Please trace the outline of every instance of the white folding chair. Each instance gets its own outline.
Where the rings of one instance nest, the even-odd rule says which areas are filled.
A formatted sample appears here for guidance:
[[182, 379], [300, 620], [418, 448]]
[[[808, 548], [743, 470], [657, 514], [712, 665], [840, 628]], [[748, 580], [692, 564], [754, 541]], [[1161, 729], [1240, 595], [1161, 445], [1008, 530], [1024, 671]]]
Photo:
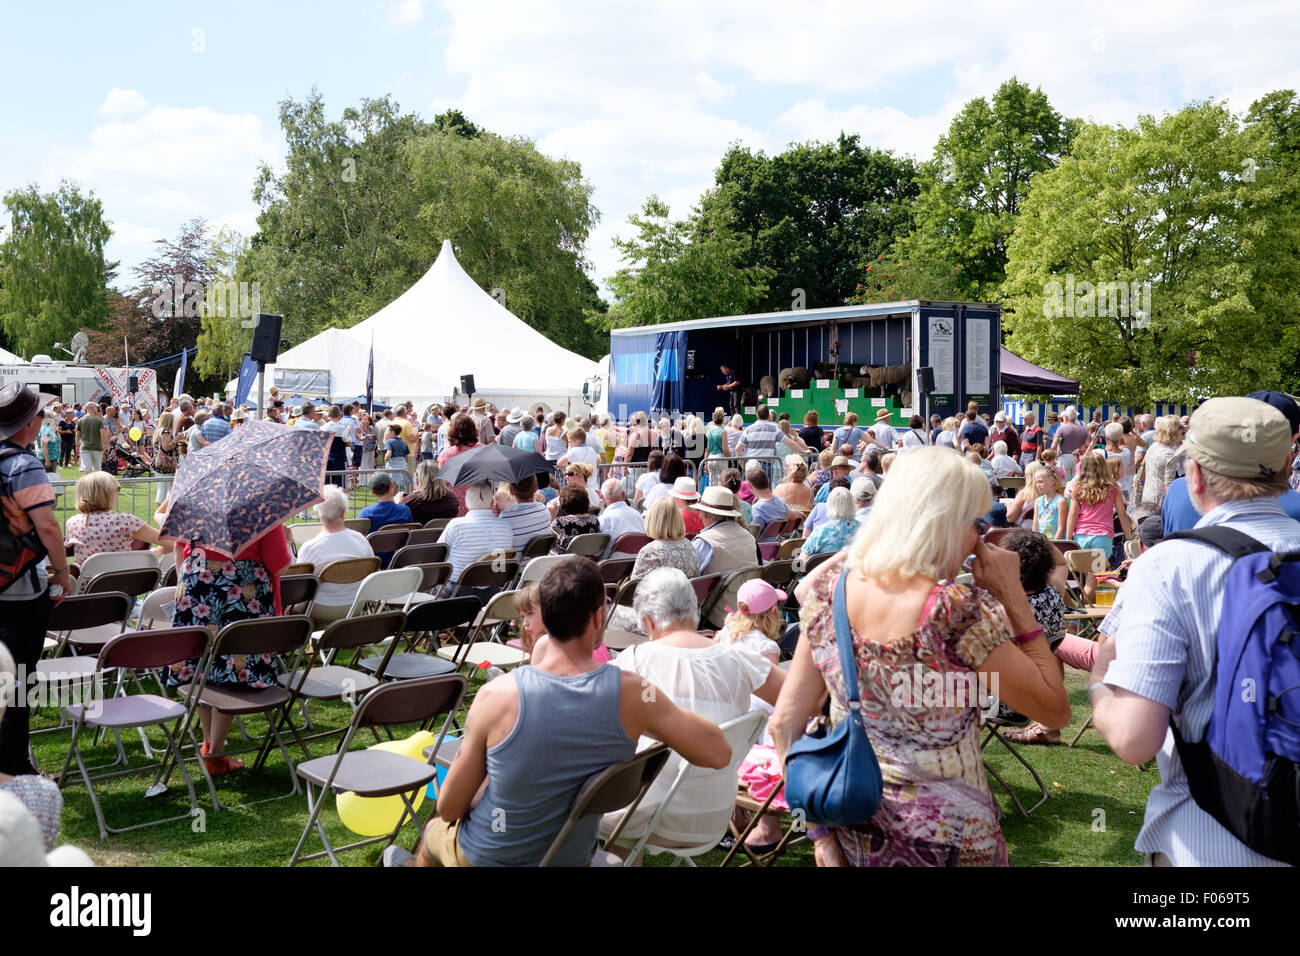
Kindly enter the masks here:
[[145, 569], [159, 567], [159, 558], [151, 551], [126, 550], [122, 551], [101, 552], [91, 555], [79, 568], [80, 573], [79, 580], [88, 581], [101, 574], [112, 571]]
[[306, 543], [314, 538], [321, 532], [323, 525], [318, 522], [304, 522], [289, 525], [295, 548], [299, 549]]
[[531, 582], [542, 580], [559, 564], [572, 559], [575, 555], [566, 554], [562, 555], [549, 555], [532, 558], [524, 567], [517, 586], [521, 588]]

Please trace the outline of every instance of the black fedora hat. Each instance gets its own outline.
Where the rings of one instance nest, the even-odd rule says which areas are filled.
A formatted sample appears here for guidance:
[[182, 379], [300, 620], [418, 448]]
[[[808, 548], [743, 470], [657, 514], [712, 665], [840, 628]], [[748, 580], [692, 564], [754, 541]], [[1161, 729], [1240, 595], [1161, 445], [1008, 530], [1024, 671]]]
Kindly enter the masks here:
[[36, 393], [17, 382], [12, 382], [0, 388], [0, 440], [9, 438], [20, 430], [31, 421], [33, 417], [49, 404], [59, 397], [48, 393]]

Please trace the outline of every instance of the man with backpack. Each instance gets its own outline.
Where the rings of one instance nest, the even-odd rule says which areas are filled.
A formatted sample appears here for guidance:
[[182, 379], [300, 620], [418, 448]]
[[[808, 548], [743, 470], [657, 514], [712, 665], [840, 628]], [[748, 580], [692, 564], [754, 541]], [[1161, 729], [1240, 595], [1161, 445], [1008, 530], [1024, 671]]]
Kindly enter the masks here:
[[[28, 745], [29, 714], [27, 685], [33, 681], [52, 608], [63, 596], [51, 596], [50, 585], [58, 585], [66, 595], [73, 590], [62, 532], [54, 512], [56, 497], [43, 466], [28, 450], [42, 426], [41, 410], [58, 397], [34, 392], [17, 382], [0, 387], [0, 506], [5, 524], [0, 529], [0, 643], [7, 647], [19, 668], [20, 682], [13, 701], [0, 720], [0, 774], [22, 775], [36, 772], [29, 762]], [[53, 573], [46, 577], [47, 561]]]
[[1214, 398], [1193, 414], [1185, 441], [1188, 494], [1201, 517], [1193, 530], [1158, 544], [1133, 562], [1114, 609], [1100, 628], [1109, 639], [1099, 646], [1089, 689], [1094, 726], [1121, 760], [1136, 765], [1156, 756], [1161, 780], [1151, 791], [1136, 848], [1155, 866], [1275, 866], [1300, 859], [1296, 817], [1300, 796], [1295, 777], [1300, 751], [1292, 725], [1300, 720], [1300, 695], [1286, 690], [1300, 682], [1300, 632], [1290, 609], [1300, 602], [1300, 561], [1272, 561], [1273, 555], [1300, 551], [1300, 523], [1287, 516], [1277, 499], [1286, 488], [1285, 464], [1292, 433], [1286, 418], [1274, 407], [1252, 398]]

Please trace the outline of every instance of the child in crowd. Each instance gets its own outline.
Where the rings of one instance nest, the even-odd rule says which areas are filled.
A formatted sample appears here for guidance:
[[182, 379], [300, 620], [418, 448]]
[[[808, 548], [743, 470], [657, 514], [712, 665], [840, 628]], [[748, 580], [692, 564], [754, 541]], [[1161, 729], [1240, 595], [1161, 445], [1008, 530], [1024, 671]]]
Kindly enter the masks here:
[[1054, 466], [1046, 465], [1036, 469], [1034, 477], [1034, 489], [1037, 494], [1033, 504], [1033, 530], [1042, 534], [1050, 539], [1060, 539], [1066, 524], [1069, 505], [1061, 491], [1061, 477]]
[[[516, 611], [521, 621], [521, 635], [519, 639], [509, 641], [508, 645], [519, 647], [532, 657], [542, 657], [546, 652], [546, 646], [549, 641], [543, 621], [540, 598], [540, 582], [535, 581], [528, 584], [517, 593], [514, 600]], [[592, 654], [592, 660], [597, 663], [608, 663], [612, 658], [612, 654], [602, 642], [596, 646]]]
[[1063, 486], [1064, 485], [1066, 476], [1063, 468], [1057, 463], [1058, 453], [1051, 449], [1044, 449], [1040, 454], [1040, 462], [1045, 465], [1055, 470]]
[[781, 604], [786, 600], [786, 594], [762, 579], [754, 579], [741, 586], [737, 596], [738, 609], [729, 611], [722, 628], [716, 635], [716, 641], [737, 643], [746, 649], [766, 658], [775, 664], [779, 661], [780, 649], [776, 641], [782, 630]]
[[1083, 549], [1098, 549], [1108, 562], [1112, 559], [1114, 544], [1114, 519], [1117, 514], [1126, 541], [1132, 533], [1122, 493], [1111, 464], [1100, 453], [1090, 452], [1082, 456], [1079, 463], [1079, 473], [1066, 490], [1070, 499], [1065, 538], [1071, 538]]

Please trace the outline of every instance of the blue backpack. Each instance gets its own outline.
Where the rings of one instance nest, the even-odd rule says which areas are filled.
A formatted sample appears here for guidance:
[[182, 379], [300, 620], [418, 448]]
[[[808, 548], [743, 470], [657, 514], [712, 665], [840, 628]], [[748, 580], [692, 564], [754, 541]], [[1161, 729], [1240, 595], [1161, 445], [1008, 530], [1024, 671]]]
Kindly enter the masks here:
[[1234, 559], [1226, 578], [1214, 669], [1216, 682], [1213, 710], [1203, 740], [1188, 743], [1174, 726], [1175, 741], [1195, 802], [1252, 850], [1280, 861], [1300, 866], [1300, 552], [1274, 553], [1252, 537], [1224, 525], [1175, 533], [1168, 537], [1196, 540], [1214, 546]]

